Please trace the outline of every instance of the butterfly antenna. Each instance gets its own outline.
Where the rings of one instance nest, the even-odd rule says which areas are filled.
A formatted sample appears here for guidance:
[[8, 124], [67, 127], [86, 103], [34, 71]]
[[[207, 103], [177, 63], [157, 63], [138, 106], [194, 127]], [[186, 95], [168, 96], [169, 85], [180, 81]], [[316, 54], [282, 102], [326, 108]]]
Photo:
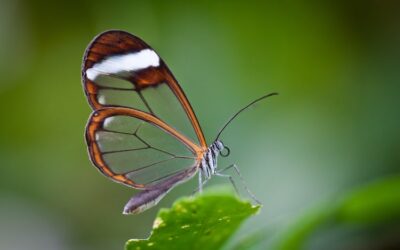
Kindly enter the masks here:
[[218, 140], [221, 134], [226, 127], [242, 112], [244, 111], [253, 105], [262, 100], [275, 95], [277, 95], [279, 94], [275, 92], [263, 96], [253, 101], [244, 107], [242, 108], [231, 117], [220, 130], [215, 140]]

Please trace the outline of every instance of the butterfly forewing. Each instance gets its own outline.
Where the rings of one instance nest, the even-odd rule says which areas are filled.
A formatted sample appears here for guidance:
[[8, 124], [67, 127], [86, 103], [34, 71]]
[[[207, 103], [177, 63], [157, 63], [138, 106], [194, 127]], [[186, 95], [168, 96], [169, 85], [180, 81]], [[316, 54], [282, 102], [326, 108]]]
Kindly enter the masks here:
[[193, 141], [204, 149], [207, 147], [202, 131], [195, 115], [185, 95], [169, 70], [163, 61], [152, 48], [140, 39], [128, 33], [121, 31], [108, 31], [95, 38], [86, 51], [82, 72], [84, 81], [85, 92], [93, 109], [115, 106], [127, 107], [140, 110], [158, 117]]

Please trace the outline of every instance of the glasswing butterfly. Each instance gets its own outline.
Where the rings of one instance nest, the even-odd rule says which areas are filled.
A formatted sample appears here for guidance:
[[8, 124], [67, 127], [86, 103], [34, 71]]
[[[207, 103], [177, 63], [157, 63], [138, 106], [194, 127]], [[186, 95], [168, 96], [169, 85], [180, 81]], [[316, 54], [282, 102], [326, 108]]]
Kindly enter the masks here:
[[[85, 51], [82, 68], [82, 77], [84, 92], [93, 111], [87, 124], [85, 136], [91, 161], [103, 174], [115, 181], [142, 191], [132, 197], [124, 207], [123, 214], [139, 213], [155, 205], [175, 186], [190, 179], [197, 173], [199, 174], [199, 191], [203, 184], [213, 175], [229, 177], [236, 190], [233, 180], [229, 175], [222, 174], [222, 170], [217, 170], [217, 159], [219, 155], [227, 156], [230, 151], [219, 138], [223, 130], [238, 114], [260, 100], [276, 94], [272, 93], [261, 97], [240, 110], [222, 127], [213, 143], [208, 146], [197, 118], [181, 87], [164, 62], [151, 47], [139, 38], [129, 33], [118, 30], [110, 30], [97, 35]], [[236, 171], [241, 176], [236, 165], [231, 165]], [[251, 197], [256, 200], [252, 194], [246, 189]]]

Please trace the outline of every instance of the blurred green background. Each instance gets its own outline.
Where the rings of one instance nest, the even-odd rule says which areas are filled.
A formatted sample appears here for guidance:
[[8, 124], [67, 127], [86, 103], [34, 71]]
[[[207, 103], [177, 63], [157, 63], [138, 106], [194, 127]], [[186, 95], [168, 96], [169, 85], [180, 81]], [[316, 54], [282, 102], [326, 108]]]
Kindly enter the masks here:
[[[246, 223], [231, 241], [237, 241], [255, 232], [265, 231], [264, 242], [253, 248], [263, 248], [282, 235], [292, 223], [322, 204], [328, 207], [355, 189], [399, 175], [400, 151], [400, 97], [400, 5], [398, 1], [264, 1], [204, 1], [200, 2], [174, 1], [95, 1], [0, 0], [0, 102], [3, 112], [0, 132], [0, 249], [122, 249], [126, 239], [147, 237], [157, 210], [170, 205], [176, 198], [191, 193], [196, 183], [182, 185], [172, 192], [156, 207], [138, 216], [122, 216], [122, 207], [134, 192], [103, 177], [89, 162], [83, 136], [85, 126], [90, 110], [82, 90], [80, 75], [82, 55], [87, 45], [96, 34], [108, 29], [123, 29], [140, 37], [155, 48], [172, 70], [192, 103], [209, 142], [229, 116], [245, 104], [265, 93], [277, 91], [281, 93], [241, 116], [224, 132], [223, 139], [232, 151], [232, 156], [219, 162], [221, 167], [236, 162], [249, 186], [264, 204], [261, 214]], [[314, 235], [319, 243], [328, 237], [326, 232]], [[382, 193], [394, 191], [383, 188]], [[397, 218], [388, 217], [391, 222]]]

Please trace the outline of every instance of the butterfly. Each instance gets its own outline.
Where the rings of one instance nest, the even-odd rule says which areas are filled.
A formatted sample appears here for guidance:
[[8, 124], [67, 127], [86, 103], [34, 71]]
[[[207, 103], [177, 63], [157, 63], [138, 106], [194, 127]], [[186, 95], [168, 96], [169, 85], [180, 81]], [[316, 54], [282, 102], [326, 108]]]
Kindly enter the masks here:
[[[237, 112], [221, 129], [212, 144], [208, 145], [196, 116], [183, 90], [165, 63], [152, 48], [139, 38], [129, 33], [119, 30], [110, 30], [97, 35], [85, 50], [82, 67], [82, 79], [85, 95], [93, 111], [87, 123], [85, 135], [89, 156], [93, 164], [106, 176], [117, 182], [141, 191], [130, 199], [124, 208], [123, 214], [139, 213], [155, 205], [175, 186], [190, 179], [198, 172], [199, 180], [199, 188], [200, 192], [204, 183], [214, 175], [230, 178], [234, 185], [232, 178], [217, 169], [217, 156], [228, 156], [230, 151], [219, 138], [223, 130], [238, 114], [260, 100], [276, 94], [272, 93], [261, 97]], [[240, 174], [235, 164], [227, 168], [233, 168]]]

